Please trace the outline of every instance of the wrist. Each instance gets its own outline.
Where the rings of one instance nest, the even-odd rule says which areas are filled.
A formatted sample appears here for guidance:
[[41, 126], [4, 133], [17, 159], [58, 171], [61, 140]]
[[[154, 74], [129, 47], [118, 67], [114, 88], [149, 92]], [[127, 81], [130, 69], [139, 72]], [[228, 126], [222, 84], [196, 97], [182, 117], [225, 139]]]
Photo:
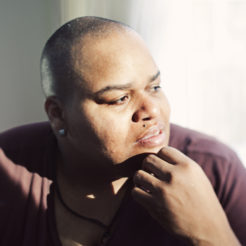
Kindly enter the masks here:
[[194, 238], [190, 239], [191, 245], [194, 246], [222, 246], [220, 245], [227, 246], [241, 246], [241, 244], [232, 230], [230, 226], [228, 226], [229, 228], [223, 230], [222, 229], [220, 233], [219, 230], [216, 230], [212, 228], [210, 229], [214, 231], [209, 235], [211, 236], [201, 236], [197, 238]]

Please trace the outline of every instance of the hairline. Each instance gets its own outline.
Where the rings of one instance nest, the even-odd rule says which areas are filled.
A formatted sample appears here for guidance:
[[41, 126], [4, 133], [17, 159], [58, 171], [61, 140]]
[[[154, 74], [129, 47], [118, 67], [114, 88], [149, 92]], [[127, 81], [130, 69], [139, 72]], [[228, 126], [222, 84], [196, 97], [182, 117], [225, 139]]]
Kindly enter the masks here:
[[[54, 96], [61, 100], [69, 99], [70, 96], [66, 94], [64, 98], [65, 93], [58, 93], [63, 90], [61, 85], [53, 78], [57, 75], [54, 71], [55, 69], [59, 70], [59, 67], [54, 66], [55, 61], [52, 60], [52, 57], [59, 56], [56, 49], [55, 51], [51, 49], [52, 47], [52, 43], [58, 43], [63, 40], [69, 45], [60, 51], [63, 52], [68, 56], [64, 60], [62, 66], [67, 67], [73, 74], [76, 79], [73, 78], [70, 82], [63, 82], [63, 84], [70, 88], [70, 91], [71, 92], [75, 91], [70, 87], [75, 87], [76, 81], [74, 80], [79, 80], [82, 82], [84, 79], [73, 69], [71, 55], [71, 51], [74, 46], [80, 43], [83, 47], [88, 37], [95, 38], [104, 38], [108, 36], [117, 31], [133, 31], [133, 29], [127, 25], [123, 23], [117, 21], [106, 19], [99, 17], [83, 17], [81, 18], [77, 18], [66, 23], [54, 32], [51, 36], [47, 41], [43, 49], [40, 61], [41, 82], [43, 91], [46, 98]], [[83, 26], [81, 32], [70, 39], [65, 37], [64, 37], [62, 33], [64, 29], [68, 29], [70, 25], [74, 25], [75, 31], [78, 31], [78, 27], [82, 24], [79, 21], [87, 20], [87, 18], [91, 19], [91, 21], [98, 21], [98, 25], [94, 28], [88, 28], [85, 30], [83, 30]], [[79, 23], [76, 26], [76, 20]], [[53, 47], [55, 49], [57, 47]], [[52, 66], [54, 67], [52, 70]]]

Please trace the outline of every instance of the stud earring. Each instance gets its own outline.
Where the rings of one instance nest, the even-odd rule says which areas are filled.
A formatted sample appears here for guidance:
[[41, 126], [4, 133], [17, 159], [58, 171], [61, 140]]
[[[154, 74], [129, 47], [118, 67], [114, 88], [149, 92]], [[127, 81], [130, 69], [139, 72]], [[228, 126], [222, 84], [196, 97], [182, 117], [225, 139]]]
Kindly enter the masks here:
[[65, 129], [59, 129], [58, 131], [59, 135], [63, 137], [64, 135], [65, 137]]

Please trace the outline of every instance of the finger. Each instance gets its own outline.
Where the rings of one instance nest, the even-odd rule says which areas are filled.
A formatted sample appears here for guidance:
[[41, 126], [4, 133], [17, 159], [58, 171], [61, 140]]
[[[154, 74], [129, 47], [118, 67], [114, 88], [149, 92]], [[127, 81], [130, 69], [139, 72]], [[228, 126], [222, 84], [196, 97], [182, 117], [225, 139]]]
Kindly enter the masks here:
[[151, 154], [146, 157], [143, 162], [143, 169], [152, 174], [157, 178], [162, 180], [163, 181], [170, 182], [171, 178], [171, 175], [173, 166], [169, 163], [163, 160], [159, 157], [155, 155]]
[[132, 195], [134, 199], [135, 200], [139, 203], [143, 205], [146, 209], [151, 208], [153, 204], [153, 199], [152, 195], [144, 191], [138, 187], [134, 187], [132, 191]]
[[146, 192], [151, 193], [155, 193], [159, 186], [160, 180], [159, 180], [155, 177], [152, 175], [148, 173], [143, 170], [140, 170], [136, 172], [133, 178], [133, 181], [137, 187], [145, 191]]
[[185, 163], [190, 161], [190, 159], [188, 157], [178, 150], [172, 147], [168, 146], [163, 148], [158, 152], [157, 156], [158, 156], [162, 159], [171, 164], [175, 165]]

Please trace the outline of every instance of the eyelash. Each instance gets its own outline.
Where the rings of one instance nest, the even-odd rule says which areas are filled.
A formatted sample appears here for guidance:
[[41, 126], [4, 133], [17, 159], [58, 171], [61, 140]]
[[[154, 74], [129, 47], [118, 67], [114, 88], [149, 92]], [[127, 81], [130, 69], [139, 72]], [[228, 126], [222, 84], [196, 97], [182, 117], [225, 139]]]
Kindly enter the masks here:
[[[111, 101], [107, 104], [112, 105], [120, 105], [124, 104], [128, 99], [129, 101], [129, 95], [125, 95], [116, 100], [112, 101]], [[154, 85], [156, 86], [151, 87], [151, 91], [153, 90], [154, 93], [160, 92], [159, 91], [163, 88], [159, 85]]]
[[124, 104], [125, 101], [129, 99], [129, 96], [127, 95], [125, 95], [116, 100], [109, 102], [110, 105], [119, 105]]
[[152, 89], [155, 91], [153, 92], [157, 92], [163, 88], [159, 85], [156, 85], [151, 88]]

